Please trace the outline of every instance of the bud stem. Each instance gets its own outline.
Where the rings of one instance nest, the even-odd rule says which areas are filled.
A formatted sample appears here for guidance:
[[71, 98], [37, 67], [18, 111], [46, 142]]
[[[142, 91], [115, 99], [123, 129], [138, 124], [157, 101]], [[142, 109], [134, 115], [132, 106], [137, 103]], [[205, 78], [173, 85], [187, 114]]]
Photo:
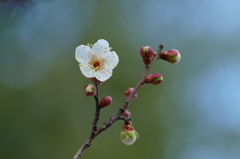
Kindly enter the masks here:
[[94, 95], [95, 103], [96, 107], [95, 105], [96, 112], [95, 110], [94, 120], [92, 124], [92, 134], [91, 136], [95, 134], [93, 134], [96, 130], [97, 132], [97, 124], [99, 119], [100, 113], [101, 108], [99, 102], [99, 91], [98, 80], [95, 78], [94, 77], [95, 81], [94, 81], [97, 91], [97, 93], [95, 97]]

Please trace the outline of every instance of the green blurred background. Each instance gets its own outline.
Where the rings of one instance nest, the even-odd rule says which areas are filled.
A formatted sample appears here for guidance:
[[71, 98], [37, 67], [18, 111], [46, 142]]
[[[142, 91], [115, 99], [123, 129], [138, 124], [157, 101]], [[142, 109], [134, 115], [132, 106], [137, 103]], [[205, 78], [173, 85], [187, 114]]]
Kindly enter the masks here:
[[102, 38], [107, 40], [112, 48], [119, 55], [120, 61], [111, 78], [100, 87], [100, 98], [109, 95], [113, 97], [113, 104], [108, 108], [103, 110], [101, 115], [100, 124], [116, 113], [125, 100], [123, 92], [129, 87], [134, 87], [145, 69], [138, 51], [141, 46], [151, 46], [156, 49], [160, 43], [165, 43], [165, 50], [172, 49], [178, 49], [183, 57], [179, 64], [173, 65], [163, 61], [156, 64], [151, 71], [163, 74], [165, 81], [160, 86], [146, 85], [140, 89], [137, 99], [132, 102], [129, 109], [132, 113], [133, 124], [140, 137], [134, 145], [128, 146], [121, 143], [120, 136], [122, 121], [118, 122], [98, 137], [84, 154], [82, 159], [105, 158], [120, 159], [124, 158], [153, 159], [240, 159], [240, 149], [240, 57], [240, 13], [238, 0], [227, 1], [223, 0], [180, 0], [118, 0], [114, 1], [106, 0], [53, 0], [49, 1], [25, 0], [1, 0], [0, 6], [0, 159], [45, 159], [52, 158], [65, 159], [72, 158], [76, 152], [89, 136], [94, 112], [94, 99], [85, 97], [82, 86], [92, 82], [81, 74], [75, 56], [75, 48], [81, 44], [93, 43]]

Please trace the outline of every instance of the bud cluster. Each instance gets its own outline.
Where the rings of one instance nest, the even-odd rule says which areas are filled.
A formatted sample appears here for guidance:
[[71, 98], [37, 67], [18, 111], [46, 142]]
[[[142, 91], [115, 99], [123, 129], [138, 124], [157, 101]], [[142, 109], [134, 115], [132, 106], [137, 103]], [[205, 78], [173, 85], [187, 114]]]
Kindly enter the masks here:
[[158, 57], [157, 59], [161, 59], [169, 62], [170, 63], [174, 64], [179, 62], [181, 58], [181, 54], [175, 49], [171, 49], [167, 51], [163, 51], [161, 52], [162, 48], [163, 50], [164, 45], [160, 43], [159, 48], [157, 52], [159, 53], [154, 52], [154, 50], [149, 46], [145, 46], [140, 48], [140, 54], [143, 59], [144, 64], [147, 65], [152, 64], [150, 63], [154, 60], [155, 56], [159, 56]]
[[[97, 87], [91, 84], [87, 84], [85, 85], [84, 86], [84, 91], [87, 97], [88, 96], [96, 96], [97, 94]], [[112, 101], [112, 97], [110, 96], [105, 96], [100, 102], [99, 106], [102, 108], [109, 107], [107, 106], [111, 105]], [[99, 86], [100, 85], [104, 82], [102, 82], [98, 80], [97, 82]], [[95, 82], [95, 79], [93, 78], [90, 79], [94, 82]]]

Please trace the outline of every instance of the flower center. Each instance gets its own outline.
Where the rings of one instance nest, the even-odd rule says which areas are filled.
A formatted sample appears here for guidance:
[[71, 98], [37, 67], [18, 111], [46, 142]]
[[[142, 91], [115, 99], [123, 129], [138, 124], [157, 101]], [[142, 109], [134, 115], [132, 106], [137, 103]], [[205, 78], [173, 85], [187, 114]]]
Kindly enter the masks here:
[[95, 63], [94, 61], [93, 67], [97, 68], [97, 67], [101, 65], [101, 62], [100, 61], [96, 61]]
[[89, 64], [92, 70], [93, 69], [95, 71], [99, 71], [103, 69], [104, 69], [104, 59], [98, 57], [93, 55], [91, 58], [90, 62], [89, 63]]

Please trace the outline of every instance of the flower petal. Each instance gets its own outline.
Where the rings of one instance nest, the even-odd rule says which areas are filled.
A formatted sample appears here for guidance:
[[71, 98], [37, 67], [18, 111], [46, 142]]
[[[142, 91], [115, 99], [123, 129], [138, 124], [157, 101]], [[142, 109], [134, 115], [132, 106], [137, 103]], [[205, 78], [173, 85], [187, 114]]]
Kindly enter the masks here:
[[102, 45], [106, 47], [109, 47], [109, 43], [104, 39], [100, 39], [96, 42], [100, 45]]
[[101, 70], [97, 72], [96, 72], [95, 76], [96, 75], [95, 77], [100, 81], [105, 81], [111, 77], [112, 75], [112, 69], [104, 68], [106, 69]]
[[98, 40], [93, 46], [92, 49], [93, 53], [100, 57], [103, 57], [105, 53], [106, 54], [110, 52], [109, 44], [106, 40], [102, 39]]
[[115, 53], [117, 52], [112, 51], [106, 58], [106, 63], [107, 67], [112, 69], [116, 67], [119, 61], [119, 58], [117, 54]]
[[80, 69], [82, 73], [85, 77], [90, 78], [95, 77], [95, 73], [91, 68], [86, 65], [80, 64], [79, 67], [80, 65]]
[[123, 136], [125, 137], [121, 139], [124, 144], [128, 145], [132, 145], [136, 140], [136, 136], [134, 135], [131, 139], [126, 133], [126, 136]]
[[75, 56], [76, 60], [80, 63], [83, 63], [85, 61], [89, 61], [89, 59], [88, 55], [91, 51], [91, 48], [89, 46], [85, 45], [81, 45], [77, 47], [75, 52]]

